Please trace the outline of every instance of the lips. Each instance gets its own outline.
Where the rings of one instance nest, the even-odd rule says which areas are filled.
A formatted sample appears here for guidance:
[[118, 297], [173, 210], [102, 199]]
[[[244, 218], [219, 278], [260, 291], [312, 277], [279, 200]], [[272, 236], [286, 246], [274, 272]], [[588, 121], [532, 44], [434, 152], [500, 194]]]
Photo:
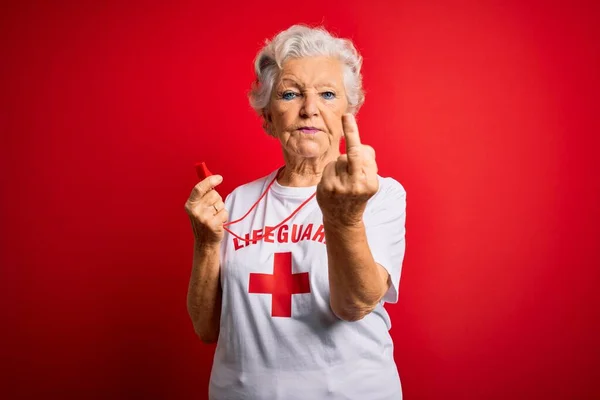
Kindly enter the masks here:
[[302, 127], [297, 130], [299, 130], [305, 133], [315, 133], [319, 131], [320, 130], [314, 127]]

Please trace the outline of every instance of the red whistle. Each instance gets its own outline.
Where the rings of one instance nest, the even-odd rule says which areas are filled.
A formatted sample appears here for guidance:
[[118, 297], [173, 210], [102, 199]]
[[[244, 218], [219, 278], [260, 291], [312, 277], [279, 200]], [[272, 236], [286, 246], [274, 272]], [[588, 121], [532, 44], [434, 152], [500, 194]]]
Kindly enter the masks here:
[[205, 162], [200, 162], [195, 164], [196, 171], [197, 175], [200, 180], [203, 180], [209, 176], [213, 175], [206, 166]]

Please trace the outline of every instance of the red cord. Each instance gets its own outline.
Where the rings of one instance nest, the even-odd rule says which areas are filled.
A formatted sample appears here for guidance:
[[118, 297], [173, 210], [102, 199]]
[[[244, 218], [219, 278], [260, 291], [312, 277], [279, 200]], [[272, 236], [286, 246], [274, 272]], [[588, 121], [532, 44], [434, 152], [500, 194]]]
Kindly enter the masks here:
[[[265, 236], [259, 238], [247, 239], [241, 237], [230, 230], [226, 227], [241, 221], [246, 218], [249, 214], [259, 203], [265, 196], [280, 174], [284, 167], [281, 167], [278, 171], [275, 177], [269, 184], [263, 193], [248, 211], [240, 218], [234, 221], [229, 222], [222, 224], [225, 230], [235, 237], [247, 243], [253, 241], [262, 240]], [[271, 229], [273, 231], [289, 220], [305, 205], [316, 196], [316, 191], [298, 207], [285, 219]], [[199, 178], [202, 180], [208, 176], [212, 175], [206, 166], [204, 162], [196, 164], [196, 170]]]
[[270, 183], [262, 194], [259, 198], [254, 204], [247, 212], [247, 213], [240, 218], [234, 221], [229, 222], [224, 224], [224, 226], [229, 226], [242, 220], [253, 210], [267, 193], [276, 180], [283, 167], [278, 170], [278, 171], [275, 177]]
[[[247, 217], [252, 210], [257, 206], [262, 199], [267, 193], [276, 180], [280, 173], [284, 167], [281, 167], [278, 171], [274, 179], [270, 183], [262, 194], [252, 207], [248, 210], [246, 214], [237, 220], [233, 221], [223, 224], [224, 229], [232, 235], [237, 238], [243, 241], [247, 244], [251, 241], [254, 242], [262, 239], [267, 236], [265, 235], [259, 238], [247, 239], [241, 237], [230, 230], [227, 227], [242, 220]], [[316, 192], [310, 196], [286, 218], [278, 224], [270, 229], [271, 231], [275, 230], [293, 217], [304, 206], [311, 200], [316, 196]]]

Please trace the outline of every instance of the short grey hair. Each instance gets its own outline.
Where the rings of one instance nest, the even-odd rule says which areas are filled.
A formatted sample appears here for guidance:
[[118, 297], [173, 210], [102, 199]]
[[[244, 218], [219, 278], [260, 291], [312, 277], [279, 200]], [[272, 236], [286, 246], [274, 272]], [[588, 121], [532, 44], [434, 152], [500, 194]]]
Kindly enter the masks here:
[[249, 93], [249, 100], [252, 107], [260, 116], [264, 117], [264, 112], [269, 104], [274, 84], [285, 61], [289, 59], [316, 56], [328, 56], [337, 58], [344, 64], [344, 83], [350, 112], [356, 114], [363, 103], [365, 95], [362, 85], [361, 69], [362, 65], [362, 57], [358, 52], [351, 40], [335, 37], [323, 27], [317, 27], [313, 28], [305, 25], [294, 25], [279, 33], [271, 40], [266, 40], [265, 46], [260, 50], [255, 59], [254, 66], [256, 77]]

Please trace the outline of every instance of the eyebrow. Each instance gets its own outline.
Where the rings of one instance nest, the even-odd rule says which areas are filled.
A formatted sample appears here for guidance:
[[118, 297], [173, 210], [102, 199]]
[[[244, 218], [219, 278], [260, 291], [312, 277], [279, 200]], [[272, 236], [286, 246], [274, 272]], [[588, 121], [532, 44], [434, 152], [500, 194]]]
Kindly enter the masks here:
[[[300, 88], [304, 88], [305, 86], [292, 78], [282, 78], [280, 82], [281, 83], [288, 82], [292, 84], [294, 86]], [[320, 82], [315, 85], [317, 87], [327, 87], [336, 88], [337, 90], [338, 86], [336, 84], [331, 81], [323, 81], [325, 82]]]
[[295, 80], [291, 78], [283, 78], [282, 80], [281, 78], [280, 84], [283, 83], [289, 82], [290, 83], [294, 86], [301, 88], [305, 86], [301, 84]]

